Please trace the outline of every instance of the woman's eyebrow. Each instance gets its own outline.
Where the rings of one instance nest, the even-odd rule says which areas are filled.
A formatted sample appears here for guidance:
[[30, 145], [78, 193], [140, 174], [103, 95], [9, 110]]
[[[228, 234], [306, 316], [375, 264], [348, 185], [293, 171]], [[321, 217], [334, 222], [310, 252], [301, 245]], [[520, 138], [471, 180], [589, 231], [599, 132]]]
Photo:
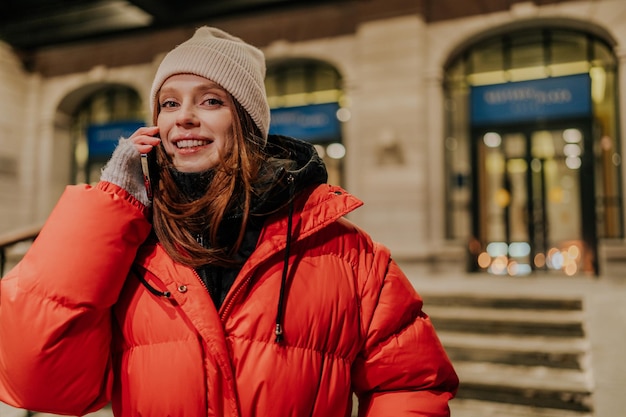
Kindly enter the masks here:
[[[221, 86], [213, 82], [196, 86], [192, 89], [194, 93], [198, 93], [198, 92], [202, 93], [209, 92], [215, 93], [226, 94], [226, 92]], [[177, 89], [172, 87], [164, 87], [159, 93], [159, 97], [165, 94], [172, 94], [177, 92]]]
[[226, 92], [219, 84], [212, 82], [211, 82], [207, 84], [199, 85], [193, 89], [196, 91], [203, 92], [215, 92], [223, 94], [226, 94]]

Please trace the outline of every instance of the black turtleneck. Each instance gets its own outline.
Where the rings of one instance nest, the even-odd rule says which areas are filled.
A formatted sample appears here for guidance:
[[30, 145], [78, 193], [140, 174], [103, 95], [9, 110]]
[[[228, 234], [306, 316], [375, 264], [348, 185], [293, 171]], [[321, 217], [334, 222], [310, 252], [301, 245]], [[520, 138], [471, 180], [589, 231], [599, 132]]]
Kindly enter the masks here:
[[182, 194], [190, 201], [194, 201], [202, 197], [206, 191], [214, 175], [214, 171], [210, 170], [198, 173], [194, 172], [181, 172], [170, 167], [169, 171]]

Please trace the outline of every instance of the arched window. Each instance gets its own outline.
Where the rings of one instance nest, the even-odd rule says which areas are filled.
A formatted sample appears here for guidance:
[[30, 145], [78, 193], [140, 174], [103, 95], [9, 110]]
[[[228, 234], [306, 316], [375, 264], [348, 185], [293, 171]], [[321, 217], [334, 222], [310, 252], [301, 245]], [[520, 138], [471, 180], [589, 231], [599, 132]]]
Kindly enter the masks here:
[[349, 119], [349, 111], [345, 107], [340, 74], [333, 66], [320, 61], [308, 59], [290, 59], [290, 60], [270, 62], [266, 77], [266, 89], [272, 112], [270, 133], [283, 134], [313, 143], [327, 165], [330, 183], [341, 184], [343, 174], [342, 163], [346, 150], [342, 143], [341, 130], [341, 122]]
[[144, 124], [144, 116], [142, 102], [137, 92], [129, 87], [117, 85], [109, 85], [99, 89], [84, 99], [72, 116], [71, 135], [74, 152], [72, 171], [73, 183], [86, 183], [98, 181], [101, 169], [109, 158], [119, 138], [130, 134], [138, 127]]
[[445, 155], [448, 174], [448, 208], [447, 234], [450, 239], [467, 238], [469, 218], [469, 195], [464, 187], [471, 172], [469, 152], [470, 114], [468, 94], [471, 86], [501, 83], [585, 73], [589, 73], [592, 83], [591, 90], [596, 131], [594, 137], [600, 146], [596, 155], [597, 193], [598, 203], [603, 213], [599, 218], [603, 224], [599, 230], [603, 236], [616, 237], [623, 234], [620, 217], [622, 200], [618, 172], [621, 160], [617, 137], [616, 92], [616, 60], [608, 44], [592, 35], [568, 29], [534, 28], [508, 33], [481, 41], [473, 45], [451, 60], [445, 71], [446, 121]]

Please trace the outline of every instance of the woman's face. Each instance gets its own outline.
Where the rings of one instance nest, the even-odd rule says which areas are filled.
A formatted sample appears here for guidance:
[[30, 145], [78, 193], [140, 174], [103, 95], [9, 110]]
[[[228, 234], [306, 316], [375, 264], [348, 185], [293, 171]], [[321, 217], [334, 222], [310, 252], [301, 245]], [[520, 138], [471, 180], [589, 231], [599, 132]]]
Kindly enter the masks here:
[[224, 155], [232, 145], [233, 103], [228, 93], [217, 84], [203, 77], [189, 74], [178, 74], [167, 79], [162, 86], [157, 98], [159, 109], [157, 124], [164, 149], [171, 158], [176, 169], [182, 172], [201, 172], [215, 167], [219, 161], [219, 154]]

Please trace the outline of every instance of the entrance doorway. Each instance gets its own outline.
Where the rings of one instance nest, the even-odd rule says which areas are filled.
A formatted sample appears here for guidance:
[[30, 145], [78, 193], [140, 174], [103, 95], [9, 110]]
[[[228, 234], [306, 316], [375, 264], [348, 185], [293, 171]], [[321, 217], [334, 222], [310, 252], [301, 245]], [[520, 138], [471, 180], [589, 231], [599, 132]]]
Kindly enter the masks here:
[[[611, 42], [575, 28], [538, 26], [517, 29], [494, 35], [490, 32], [484, 38], [459, 51], [446, 66], [444, 84], [446, 122], [445, 126], [446, 206], [446, 237], [451, 242], [469, 242], [468, 270], [518, 274], [529, 271], [560, 271], [555, 273], [588, 273], [599, 275], [597, 248], [610, 242], [622, 247], [624, 236], [623, 185], [623, 167], [619, 123], [618, 61]], [[580, 161], [575, 155], [566, 156], [558, 142], [564, 147], [563, 133], [571, 134], [576, 128], [582, 133]], [[580, 258], [576, 266], [564, 267], [571, 257]], [[549, 148], [541, 143], [552, 143], [554, 155], [544, 155]], [[503, 143], [502, 148], [491, 148], [493, 141]], [[576, 152], [576, 146], [567, 146], [567, 152]], [[570, 240], [577, 246], [565, 251]], [[520, 263], [511, 262], [513, 254], [519, 257]], [[513, 152], [519, 148], [523, 156]]]
[[473, 169], [473, 236], [472, 253], [475, 270], [483, 270], [500, 275], [525, 275], [535, 271], [542, 271], [572, 275], [580, 273], [597, 274], [597, 243], [594, 200], [593, 158], [590, 123], [578, 119], [572, 122], [551, 123], [541, 126], [511, 126], [492, 129], [474, 129], [472, 151]]

